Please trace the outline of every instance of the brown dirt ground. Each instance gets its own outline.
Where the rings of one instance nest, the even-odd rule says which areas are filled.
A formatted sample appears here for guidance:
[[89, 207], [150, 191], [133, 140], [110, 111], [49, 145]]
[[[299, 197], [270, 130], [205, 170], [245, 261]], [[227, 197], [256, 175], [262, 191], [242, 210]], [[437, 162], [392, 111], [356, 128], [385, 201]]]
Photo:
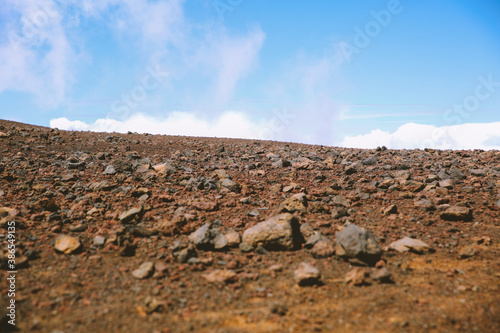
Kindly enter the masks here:
[[[412, 332], [498, 332], [500, 325], [500, 270], [499, 249], [500, 151], [376, 150], [347, 149], [280, 142], [138, 134], [68, 132], [0, 120], [0, 206], [16, 209], [0, 221], [0, 242], [6, 250], [7, 221], [16, 220], [17, 257], [26, 261], [18, 270], [16, 285], [16, 328], [23, 332]], [[188, 235], [206, 222], [222, 220], [223, 229], [232, 228], [241, 234], [249, 227], [274, 215], [279, 204], [289, 196], [301, 192], [306, 193], [309, 205], [307, 211], [294, 214], [333, 241], [346, 222], [370, 229], [377, 237], [384, 251], [383, 260], [392, 275], [393, 283], [352, 286], [345, 283], [344, 276], [354, 265], [335, 256], [318, 260], [305, 248], [294, 251], [252, 251], [245, 254], [236, 247], [225, 251], [198, 251], [199, 264], [177, 263], [170, 248], [176, 240], [187, 240]], [[456, 181], [450, 188], [422, 189], [405, 180], [387, 189], [378, 188], [377, 183], [401, 170], [409, 170], [413, 181], [427, 185], [440, 170], [460, 169], [466, 178]], [[150, 158], [152, 166], [169, 161], [177, 170], [168, 176], [151, 170], [143, 173], [135, 171], [106, 175], [102, 174], [108, 164], [117, 159], [133, 162], [139, 158]], [[203, 176], [217, 181], [213, 174], [216, 169], [224, 169], [241, 190], [186, 188], [186, 180]], [[405, 236], [417, 238], [429, 244], [436, 252], [422, 254], [393, 252], [386, 249], [390, 243]], [[322, 285], [298, 287], [292, 274], [301, 262], [313, 263], [322, 273]], [[439, 216], [444, 204], [467, 206], [473, 210], [473, 221], [446, 221]], [[78, 238], [83, 246], [74, 255], [55, 252], [54, 241], [62, 234]], [[128, 208], [142, 206], [144, 210], [139, 231], [120, 222], [119, 215]], [[202, 276], [216, 269], [230, 269], [238, 273], [232, 283], [210, 283]], [[334, 220], [330, 213], [332, 196], [344, 196], [349, 202], [349, 216]], [[146, 260], [157, 264], [153, 277], [136, 279], [131, 272]], [[3, 310], [8, 301], [7, 270], [1, 271], [0, 298]], [[178, 227], [166, 232], [161, 226], [176, 219], [174, 212], [184, 206], [187, 213], [180, 221]], [[346, 166], [371, 156], [378, 158], [374, 165], [354, 164], [357, 172], [346, 176]], [[291, 166], [273, 166], [269, 152], [291, 162]], [[125, 241], [137, 248], [134, 256], [120, 256]], [[421, 199], [431, 199], [435, 210], [428, 211], [414, 204]], [[465, 246], [475, 247], [476, 254], [463, 260], [459, 254]], [[384, 215], [382, 210], [392, 204], [397, 204], [398, 214]], [[95, 246], [93, 240], [98, 234], [108, 240], [104, 246]], [[288, 192], [273, 190], [275, 184], [293, 185]], [[72, 163], [85, 162], [81, 169], [68, 169], [68, 159]], [[270, 271], [270, 266], [283, 265], [280, 271]], [[4, 319], [0, 331], [11, 329]], [[249, 212], [256, 209], [261, 215], [250, 217]], [[106, 180], [109, 187], [95, 185]], [[151, 299], [159, 306], [150, 309]], [[144, 192], [148, 197], [137, 198]], [[324, 211], [312, 209], [322, 206]]]

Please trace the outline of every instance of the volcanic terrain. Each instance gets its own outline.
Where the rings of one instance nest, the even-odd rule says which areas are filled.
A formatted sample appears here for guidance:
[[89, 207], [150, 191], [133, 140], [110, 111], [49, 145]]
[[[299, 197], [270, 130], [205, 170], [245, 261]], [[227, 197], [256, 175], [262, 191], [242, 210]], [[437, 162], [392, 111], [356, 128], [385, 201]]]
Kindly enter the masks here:
[[[367, 150], [266, 141], [139, 134], [71, 132], [0, 120], [0, 279], [0, 331], [41, 332], [452, 332], [499, 332], [500, 323], [500, 151], [391, 150], [384, 147]], [[8, 323], [10, 275], [8, 244], [16, 246], [15, 327]], [[11, 226], [15, 224], [15, 240], [8, 234]]]

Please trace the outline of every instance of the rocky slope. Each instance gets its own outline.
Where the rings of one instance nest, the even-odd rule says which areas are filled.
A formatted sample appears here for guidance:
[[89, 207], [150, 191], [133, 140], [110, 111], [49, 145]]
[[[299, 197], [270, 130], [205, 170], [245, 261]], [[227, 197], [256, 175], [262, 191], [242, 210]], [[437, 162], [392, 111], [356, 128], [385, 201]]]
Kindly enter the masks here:
[[0, 331], [11, 330], [4, 313], [9, 302], [8, 227], [15, 221], [16, 269], [16, 329], [25, 332], [448, 332], [497, 332], [500, 325], [499, 271], [500, 151], [389, 150], [384, 147], [372, 150], [349, 149], [265, 141], [107, 133], [67, 132], [0, 120], [0, 258], [2, 281], [0, 285], [1, 320]]

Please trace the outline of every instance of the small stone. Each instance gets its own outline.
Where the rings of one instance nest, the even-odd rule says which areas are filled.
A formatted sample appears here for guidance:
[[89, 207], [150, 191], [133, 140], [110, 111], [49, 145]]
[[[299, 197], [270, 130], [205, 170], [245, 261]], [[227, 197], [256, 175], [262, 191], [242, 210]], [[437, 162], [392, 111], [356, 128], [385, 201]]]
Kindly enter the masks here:
[[225, 178], [220, 181], [220, 187], [225, 188], [226, 188], [232, 192], [240, 192], [241, 188], [242, 187], [232, 180], [228, 178]]
[[132, 208], [127, 211], [120, 214], [119, 219], [121, 222], [125, 224], [133, 222], [138, 222], [140, 219], [143, 211], [142, 208], [137, 207], [133, 207], [135, 208]]
[[293, 213], [296, 212], [302, 212], [306, 211], [307, 200], [306, 197], [305, 193], [298, 193], [288, 198], [280, 204], [278, 208], [278, 212], [282, 213], [283, 212]]
[[214, 270], [207, 274], [202, 275], [202, 277], [206, 279], [208, 282], [215, 283], [228, 283], [235, 282], [237, 277], [237, 275], [235, 271], [231, 270], [220, 270], [216, 269], [218, 270]]
[[172, 254], [176, 260], [180, 263], [184, 263], [188, 262], [189, 259], [197, 256], [196, 250], [193, 244], [183, 241], [176, 241], [171, 248]]
[[458, 206], [451, 206], [441, 213], [440, 217], [444, 220], [453, 221], [472, 221], [473, 217], [473, 214], [471, 209], [466, 207]]
[[464, 259], [472, 257], [476, 255], [478, 251], [477, 247], [473, 246], [465, 246], [467, 247], [463, 247], [459, 252], [459, 254], [460, 258]]
[[355, 167], [351, 166], [347, 166], [344, 171], [346, 175], [351, 175], [355, 173], [357, 173], [357, 169]]
[[389, 271], [386, 267], [378, 268], [359, 267], [355, 267], [348, 272], [345, 276], [345, 281], [347, 284], [355, 286], [370, 285], [374, 282], [383, 283], [387, 283], [391, 282], [391, 275]]
[[56, 239], [54, 247], [57, 251], [67, 254], [70, 254], [76, 252], [81, 247], [81, 243], [80, 242], [77, 238], [66, 235], [61, 235]]
[[347, 216], [349, 215], [347, 211], [344, 207], [337, 206], [333, 208], [332, 207], [332, 211], [331, 215], [333, 219], [338, 219], [342, 217]]
[[319, 270], [310, 264], [304, 262], [299, 264], [299, 266], [294, 272], [294, 277], [299, 286], [308, 286], [318, 284], [320, 283], [321, 273]]
[[393, 249], [399, 252], [408, 252], [408, 251], [420, 254], [430, 250], [430, 246], [421, 240], [407, 237], [405, 237], [401, 239], [391, 243], [389, 246], [389, 248]]
[[454, 181], [451, 179], [445, 179], [440, 181], [439, 182], [439, 187], [441, 187], [449, 189], [453, 189], [454, 185]]
[[101, 246], [105, 244], [106, 238], [103, 236], [98, 236], [100, 235], [96, 236], [95, 236], [93, 240], [93, 244], [96, 246]]
[[116, 171], [113, 165], [108, 165], [102, 174], [105, 175], [112, 175], [116, 174]]
[[241, 252], [246, 253], [253, 251], [254, 247], [249, 244], [245, 242], [241, 242], [239, 245], [239, 248]]
[[386, 215], [397, 214], [398, 212], [398, 207], [394, 204], [392, 205], [391, 205], [385, 209], [384, 208], [383, 214]]
[[199, 249], [204, 250], [220, 250], [226, 248], [228, 244], [227, 240], [220, 230], [221, 220], [217, 220], [212, 223], [207, 223], [198, 229], [189, 236], [189, 240]]
[[244, 231], [242, 239], [243, 241], [253, 247], [259, 245], [261, 245], [268, 250], [293, 250], [299, 248], [303, 240], [298, 220], [296, 217], [288, 213], [279, 214]]
[[312, 253], [314, 258], [325, 258], [333, 256], [335, 253], [335, 249], [331, 242], [323, 240], [320, 240], [315, 244], [311, 250]]
[[140, 279], [144, 279], [152, 275], [154, 271], [154, 263], [152, 262], [146, 262], [142, 264], [136, 270], [132, 271], [132, 274], [135, 278]]
[[432, 201], [427, 199], [424, 199], [416, 201], [415, 200], [414, 204], [417, 208], [418, 207], [422, 208], [427, 211], [432, 211], [436, 210], [436, 208]]
[[370, 264], [375, 263], [381, 258], [382, 250], [376, 238], [371, 231], [357, 226], [353, 224], [351, 224], [336, 234], [336, 254], [347, 259], [354, 258]]
[[241, 241], [239, 233], [231, 229], [230, 229], [224, 235], [227, 241], [227, 246], [230, 247], [237, 247], [240, 243]]
[[370, 272], [371, 272], [370, 268], [364, 267], [355, 267], [352, 269], [347, 273], [346, 274], [344, 279], [347, 284], [357, 286], [363, 285], [367, 285], [371, 284], [370, 277]]

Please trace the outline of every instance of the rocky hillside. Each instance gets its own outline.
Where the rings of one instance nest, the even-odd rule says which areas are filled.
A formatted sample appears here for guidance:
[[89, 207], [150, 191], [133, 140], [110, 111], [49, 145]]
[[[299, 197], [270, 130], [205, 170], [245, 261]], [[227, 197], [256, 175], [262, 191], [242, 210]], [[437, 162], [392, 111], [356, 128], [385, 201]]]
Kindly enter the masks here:
[[[387, 150], [384, 146], [373, 151], [266, 141], [108, 133], [68, 132], [0, 120], [0, 259], [2, 282], [0, 286], [0, 332], [14, 330], [5, 311], [15, 298], [15, 329], [24, 332], [444, 332], [497, 332], [500, 325], [500, 213], [500, 151]], [[11, 273], [15, 269], [15, 297], [10, 297]], [[15, 266], [10, 266], [9, 248], [15, 244]]]

